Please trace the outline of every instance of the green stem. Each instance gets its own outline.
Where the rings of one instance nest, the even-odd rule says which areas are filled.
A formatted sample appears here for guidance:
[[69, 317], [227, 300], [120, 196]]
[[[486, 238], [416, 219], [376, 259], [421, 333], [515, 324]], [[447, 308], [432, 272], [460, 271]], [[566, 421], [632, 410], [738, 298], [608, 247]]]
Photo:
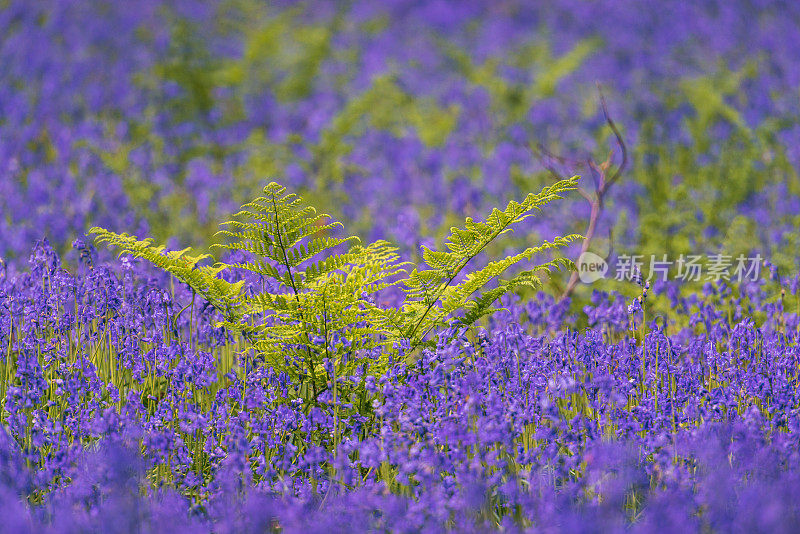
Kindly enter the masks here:
[[[301, 322], [305, 325], [307, 324], [301, 306], [299, 295], [299, 291], [293, 275], [290, 262], [281, 236], [280, 223], [277, 207], [275, 199], [275, 193], [272, 194], [273, 211], [275, 222], [275, 234], [278, 240], [278, 245], [281, 251], [283, 258], [283, 262], [287, 269], [287, 273], [289, 277], [290, 285], [293, 291], [295, 300], [298, 306]], [[317, 401], [318, 396], [317, 385], [317, 381], [312, 354], [310, 347], [306, 344], [307, 363], [312, 379], [312, 388], [315, 404]]]
[[14, 331], [13, 324], [13, 314], [12, 316], [9, 331], [9, 335], [7, 351], [5, 360], [4, 379], [2, 385], [2, 397], [0, 397], [0, 422], [4, 422], [4, 410], [5, 406], [7, 389], [11, 379], [11, 368], [12, 364], [11, 359], [12, 358], [13, 336]]

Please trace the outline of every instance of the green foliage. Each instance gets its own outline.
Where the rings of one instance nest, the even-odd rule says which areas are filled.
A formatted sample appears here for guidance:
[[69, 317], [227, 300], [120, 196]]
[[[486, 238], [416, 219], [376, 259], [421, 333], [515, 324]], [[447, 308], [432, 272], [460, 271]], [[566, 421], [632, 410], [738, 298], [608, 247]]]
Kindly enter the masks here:
[[[544, 205], [575, 188], [577, 178], [566, 179], [527, 197], [522, 203], [511, 201], [504, 210], [495, 209], [484, 222], [467, 219], [464, 228], [452, 228], [443, 251], [424, 249], [423, 264], [408, 273], [394, 246], [382, 240], [363, 247], [355, 236], [333, 237], [331, 231], [342, 226], [273, 182], [263, 188], [263, 195], [246, 204], [217, 232], [226, 242], [215, 246], [236, 252], [243, 251], [248, 260], [229, 264], [202, 265], [209, 255], [190, 255], [190, 249], [175, 252], [125, 234], [117, 234], [101, 228], [92, 228], [98, 242], [112, 245], [124, 253], [145, 259], [189, 285], [223, 315], [222, 325], [247, 339], [265, 363], [293, 378], [299, 389], [295, 394], [316, 398], [328, 385], [329, 373], [339, 377], [354, 375], [358, 367], [380, 375], [396, 359], [399, 346], [413, 350], [433, 342], [428, 335], [454, 322], [467, 327], [494, 310], [491, 305], [505, 293], [520, 287], [542, 287], [541, 274], [572, 265], [567, 259], [556, 258], [507, 279], [498, 279], [511, 267], [542, 252], [552, 251], [581, 237], [576, 235], [561, 237], [471, 271], [466, 268], [486, 247], [518, 223], [536, 214]], [[260, 293], [243, 292], [244, 281], [227, 282], [218, 275], [228, 268], [246, 270], [259, 275], [263, 283]], [[407, 296], [399, 307], [376, 304], [383, 290], [397, 285]], [[355, 353], [373, 355], [365, 360], [353, 357]], [[337, 252], [343, 245], [350, 245], [344, 252]], [[493, 280], [497, 285], [486, 290]]]
[[695, 111], [695, 115], [686, 119], [685, 122], [696, 144], [695, 151], [706, 152], [711, 146], [711, 137], [707, 134], [718, 120], [723, 120], [734, 126], [740, 132], [751, 138], [751, 134], [741, 114], [729, 101], [741, 92], [741, 84], [748, 78], [753, 77], [756, 73], [756, 63], [751, 61], [738, 71], [731, 71], [723, 66], [720, 70], [713, 75], [686, 79], [680, 81], [679, 86], [682, 100], [691, 104]]
[[408, 299], [396, 316], [395, 323], [404, 325], [402, 329], [403, 335], [412, 347], [419, 346], [430, 332], [445, 325], [448, 319], [461, 309], [465, 312], [457, 321], [466, 327], [493, 310], [491, 304], [504, 294], [518, 287], [541, 288], [541, 280], [535, 273], [539, 271], [549, 271], [572, 265], [565, 258], [557, 258], [507, 280], [500, 280], [498, 286], [483, 293], [479, 293], [490, 281], [500, 276], [510, 267], [539, 253], [564, 246], [581, 237], [575, 234], [559, 238], [536, 247], [530, 247], [518, 254], [490, 263], [483, 268], [466, 274], [460, 282], [455, 283], [468, 264], [499, 236], [512, 230], [512, 226], [532, 216], [545, 204], [560, 197], [559, 194], [575, 188], [575, 178], [561, 181], [537, 194], [531, 193], [521, 204], [511, 200], [505, 210], [494, 209], [485, 221], [477, 222], [468, 217], [464, 228], [453, 228], [445, 244], [447, 251], [423, 250], [423, 260], [427, 268], [413, 270], [403, 285]]
[[367, 129], [376, 129], [390, 132], [399, 137], [410, 131], [415, 133], [426, 146], [434, 147], [443, 144], [456, 125], [460, 112], [457, 106], [442, 108], [433, 99], [416, 97], [403, 90], [391, 74], [375, 77], [370, 87], [347, 102], [341, 111], [335, 115], [321, 133], [319, 142], [308, 147], [313, 157], [309, 173], [317, 178], [316, 183], [326, 188], [328, 184], [339, 184], [343, 182], [347, 171], [345, 157], [353, 150], [353, 138], [360, 136]]
[[[796, 171], [788, 162], [784, 148], [773, 133], [786, 126], [769, 119], [754, 129], [747, 125], [738, 109], [743, 93], [740, 85], [754, 74], [754, 64], [748, 64], [736, 73], [724, 69], [706, 76], [679, 81], [677, 95], [666, 99], [672, 108], [690, 103], [695, 113], [685, 119], [683, 125], [689, 136], [689, 143], [668, 141], [675, 133], [666, 131], [651, 119], [645, 120], [640, 128], [640, 139], [635, 151], [634, 180], [642, 184], [645, 193], [640, 197], [640, 233], [638, 251], [646, 256], [666, 254], [674, 258], [682, 254], [723, 252], [730, 255], [750, 254], [760, 241], [757, 222], [741, 217], [740, 206], [774, 184], [796, 185]], [[721, 130], [727, 134], [721, 137], [715, 130]]]
[[[601, 43], [596, 37], [579, 41], [571, 50], [559, 57], [553, 57], [552, 50], [546, 42], [531, 42], [521, 47], [510, 57], [492, 57], [480, 64], [475, 64], [464, 50], [448, 42], [441, 42], [440, 46], [455, 63], [457, 68], [465, 78], [474, 84], [485, 88], [491, 96], [493, 112], [512, 122], [523, 119], [532, 102], [554, 96], [559, 82], [572, 73], [578, 70], [587, 59], [600, 47]], [[532, 73], [532, 83], [510, 82], [500, 74], [501, 67], [511, 65], [518, 69], [526, 70]]]
[[293, 8], [273, 14], [260, 3], [238, 2], [229, 2], [224, 8], [223, 22], [231, 25], [230, 31], [243, 34], [243, 55], [224, 62], [213, 74], [214, 81], [219, 86], [236, 88], [239, 93], [259, 94], [266, 89], [272, 91], [280, 101], [287, 102], [304, 98], [312, 92], [317, 74], [321, 65], [332, 53], [331, 38], [343, 20], [338, 16], [325, 24], [309, 24], [301, 20], [302, 9]]
[[203, 119], [214, 106], [214, 82], [212, 74], [215, 62], [201, 38], [198, 31], [185, 19], [177, 17], [173, 23], [169, 49], [164, 61], [154, 66], [154, 73], [158, 78], [176, 83], [184, 91], [172, 102], [178, 122], [189, 121], [198, 118]]

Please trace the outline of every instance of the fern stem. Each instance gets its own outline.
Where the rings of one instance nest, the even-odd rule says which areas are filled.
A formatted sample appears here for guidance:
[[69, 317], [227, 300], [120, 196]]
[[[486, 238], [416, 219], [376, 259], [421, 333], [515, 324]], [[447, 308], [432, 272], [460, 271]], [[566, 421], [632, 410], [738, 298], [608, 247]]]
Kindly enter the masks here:
[[[410, 342], [412, 337], [417, 331], [428, 314], [444, 292], [457, 277], [470, 261], [476, 257], [480, 252], [504, 230], [510, 226], [515, 221], [511, 220], [507, 225], [503, 226], [501, 231], [497, 231], [490, 236], [486, 241], [474, 254], [462, 261], [460, 266], [457, 267], [447, 281], [441, 284], [434, 292], [434, 297], [428, 305], [417, 323], [411, 331], [406, 337]], [[434, 325], [427, 329], [417, 342], [411, 344], [412, 351], [419, 346], [427, 335], [436, 326]]]
[[[276, 234], [281, 251], [287, 271], [291, 287], [293, 291], [295, 300], [298, 305], [302, 322], [306, 323], [305, 317], [300, 305], [299, 292], [295, 282], [291, 267], [281, 235], [279, 216], [274, 191], [271, 195], [273, 207], [273, 212], [275, 219], [275, 224]], [[317, 385], [317, 381], [312, 354], [310, 347], [306, 344], [307, 360], [307, 364], [310, 371], [312, 382], [312, 390], [314, 398], [314, 402], [317, 403], [318, 396]]]

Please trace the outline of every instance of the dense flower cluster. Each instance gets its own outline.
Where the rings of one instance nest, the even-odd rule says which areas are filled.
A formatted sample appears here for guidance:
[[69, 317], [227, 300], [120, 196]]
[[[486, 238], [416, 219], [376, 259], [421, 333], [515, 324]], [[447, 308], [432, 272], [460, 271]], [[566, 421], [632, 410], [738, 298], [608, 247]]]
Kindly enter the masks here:
[[[591, 323], [580, 331], [562, 305], [544, 297], [524, 303], [510, 298], [485, 328], [457, 333], [456, 341], [425, 352], [414, 363], [402, 363], [349, 398], [336, 398], [330, 388], [314, 407], [286, 397], [287, 378], [256, 364], [228, 335], [213, 326], [213, 312], [201, 306], [181, 310], [189, 295], [139, 267], [127, 262], [116, 275], [107, 265], [85, 262], [78, 274], [69, 274], [45, 241], [31, 253], [29, 272], [4, 280], [0, 289], [0, 344], [3, 348], [3, 428], [0, 434], [0, 476], [6, 517], [13, 517], [20, 529], [64, 531], [139, 524], [153, 531], [178, 522], [190, 530], [253, 531], [279, 527], [289, 531], [371, 527], [407, 531], [442, 529], [481, 530], [497, 525], [512, 531], [531, 527], [556, 532], [634, 528], [643, 531], [684, 528], [748, 531], [751, 526], [790, 531], [800, 522], [800, 510], [789, 496], [800, 489], [797, 473], [800, 424], [798, 316], [776, 308], [766, 287], [754, 285], [736, 293], [724, 285], [708, 286], [702, 294], [683, 297], [670, 284], [656, 284], [653, 299], [673, 309], [666, 319], [630, 329], [637, 319], [624, 312], [625, 297], [596, 292], [585, 312]], [[759, 329], [751, 317], [766, 313], [770, 319]]]

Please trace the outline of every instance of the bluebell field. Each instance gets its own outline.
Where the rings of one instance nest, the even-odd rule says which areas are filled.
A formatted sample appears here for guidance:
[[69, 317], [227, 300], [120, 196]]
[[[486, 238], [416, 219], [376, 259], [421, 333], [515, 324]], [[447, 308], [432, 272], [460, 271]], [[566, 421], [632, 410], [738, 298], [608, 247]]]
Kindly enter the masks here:
[[[800, 526], [800, 205], [800, 3], [788, 1], [362, 1], [151, 0], [70, 2], [6, 0], [0, 11], [0, 532], [799, 532]], [[598, 279], [580, 280], [578, 257], [592, 251], [610, 268]], [[699, 258], [702, 271], [687, 277], [685, 258]], [[750, 262], [746, 277], [734, 276], [737, 260]]]

